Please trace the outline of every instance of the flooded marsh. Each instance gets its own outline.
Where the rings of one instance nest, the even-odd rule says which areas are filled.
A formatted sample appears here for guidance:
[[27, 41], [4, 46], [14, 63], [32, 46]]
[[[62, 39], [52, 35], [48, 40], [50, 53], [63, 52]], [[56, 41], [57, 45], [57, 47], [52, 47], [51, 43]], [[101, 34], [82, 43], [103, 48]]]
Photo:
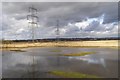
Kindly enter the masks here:
[[[64, 73], [68, 73], [68, 75], [71, 75], [71, 73], [76, 73], [95, 76], [102, 78], [102, 77], [109, 78], [117, 78], [118, 76], [118, 51], [117, 49], [105, 48], [82, 48], [64, 47], [43, 47], [41, 48], [32, 48], [22, 49], [22, 51], [15, 51], [3, 50], [2, 53], [2, 74], [3, 78], [14, 78], [12, 77], [19, 78], [34, 78], [32, 77], [39, 78], [58, 78], [65, 77], [66, 79], [66, 76], [61, 76], [61, 74], [60, 73], [61, 71], [64, 75]], [[93, 54], [89, 54], [81, 56], [80, 55], [74, 56], [59, 56], [62, 55], [67, 55], [71, 53], [82, 53], [84, 52], [96, 52]], [[56, 73], [55, 72], [55, 71], [59, 71]], [[60, 75], [55, 75], [58, 74], [60, 74]]]

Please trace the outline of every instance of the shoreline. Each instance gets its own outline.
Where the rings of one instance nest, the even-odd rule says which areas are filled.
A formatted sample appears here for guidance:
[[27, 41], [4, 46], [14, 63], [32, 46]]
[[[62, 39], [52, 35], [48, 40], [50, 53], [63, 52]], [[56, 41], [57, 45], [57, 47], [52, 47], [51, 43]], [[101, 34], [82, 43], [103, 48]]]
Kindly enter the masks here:
[[114, 48], [118, 49], [119, 48], [118, 41], [120, 40], [101, 40], [99, 41], [66, 41], [52, 42], [37, 42], [33, 43], [31, 42], [32, 43], [28, 42], [30, 43], [26, 42], [13, 42], [10, 44], [0, 44], [1, 48], [0, 50], [5, 50], [3, 49], [7, 50], [8, 49], [9, 50], [11, 48], [21, 49], [25, 48], [40, 47], [73, 47], [88, 48], [94, 47], [97, 48]]

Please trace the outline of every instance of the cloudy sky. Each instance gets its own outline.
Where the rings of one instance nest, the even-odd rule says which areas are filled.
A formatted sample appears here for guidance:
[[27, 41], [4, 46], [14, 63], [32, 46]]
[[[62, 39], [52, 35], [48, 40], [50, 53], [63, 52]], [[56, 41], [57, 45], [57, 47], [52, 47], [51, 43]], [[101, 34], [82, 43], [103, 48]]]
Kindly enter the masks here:
[[57, 20], [59, 20], [60, 37], [66, 38], [71, 37], [76, 37], [80, 38], [87, 37], [117, 37], [118, 35], [118, 25], [120, 25], [118, 22], [118, 3], [116, 2], [3, 2], [2, 5], [2, 28], [0, 31], [0, 33], [2, 33], [4, 39], [30, 39], [31, 37], [31, 29], [32, 28], [28, 27], [28, 21], [25, 17], [29, 14], [28, 9], [29, 7], [34, 6], [38, 11], [37, 15], [39, 18], [39, 20], [38, 27], [34, 28], [35, 30], [35, 34], [36, 34], [35, 38], [55, 38], [56, 36], [55, 30], [56, 31]]

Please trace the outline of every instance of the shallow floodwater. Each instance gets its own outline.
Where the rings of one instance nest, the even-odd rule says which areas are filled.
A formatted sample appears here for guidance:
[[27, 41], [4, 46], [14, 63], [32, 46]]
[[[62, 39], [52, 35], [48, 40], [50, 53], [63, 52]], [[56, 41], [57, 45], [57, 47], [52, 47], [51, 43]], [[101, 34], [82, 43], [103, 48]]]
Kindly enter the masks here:
[[[3, 51], [2, 58], [2, 77], [5, 78], [34, 78], [32, 77], [39, 78], [58, 78], [61, 76], [57, 76], [50, 74], [49, 75], [49, 71], [53, 71], [56, 70], [74, 72], [78, 72], [86, 74], [94, 75], [100, 77], [114, 78], [118, 77], [118, 51], [117, 49], [99, 48], [77, 48], [59, 47], [50, 47], [52, 48], [47, 47], [45, 48], [33, 48], [25, 49], [24, 48], [25, 52], [5, 51]], [[78, 53], [79, 52], [95, 52], [95, 54], [89, 54], [91, 55], [73, 57], [71, 56], [57, 56], [60, 54], [74, 53]], [[55, 51], [56, 50], [58, 51]]]

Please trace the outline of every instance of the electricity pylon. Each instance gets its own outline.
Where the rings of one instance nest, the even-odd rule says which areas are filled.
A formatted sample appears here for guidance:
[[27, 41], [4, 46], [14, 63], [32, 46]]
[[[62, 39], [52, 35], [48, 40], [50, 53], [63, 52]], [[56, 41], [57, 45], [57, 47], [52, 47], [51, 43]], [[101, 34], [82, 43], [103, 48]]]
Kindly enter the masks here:
[[59, 20], [57, 20], [56, 31], [56, 40], [59, 41], [59, 36], [60, 38], [59, 34], [60, 36], [59, 25]]
[[37, 9], [33, 7], [29, 7], [29, 15], [27, 15], [27, 20], [29, 21], [28, 24], [28, 28], [29, 26], [31, 30], [32, 28], [31, 32], [32, 30], [31, 34], [32, 38], [31, 36], [33, 43], [35, 39], [35, 27], [38, 27], [38, 22]]

